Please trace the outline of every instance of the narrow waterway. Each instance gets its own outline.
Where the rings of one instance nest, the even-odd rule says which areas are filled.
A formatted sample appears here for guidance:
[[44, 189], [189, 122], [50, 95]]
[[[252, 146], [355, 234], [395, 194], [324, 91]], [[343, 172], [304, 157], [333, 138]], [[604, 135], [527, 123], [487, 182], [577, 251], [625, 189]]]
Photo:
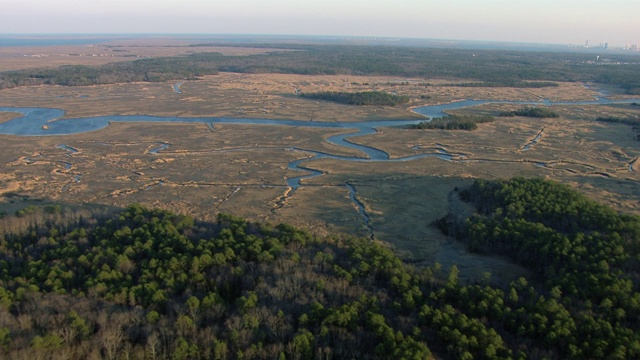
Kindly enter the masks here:
[[529, 151], [532, 147], [538, 143], [541, 138], [544, 131], [544, 128], [540, 130], [540, 131], [530, 142], [523, 146], [521, 150], [524, 151]]
[[357, 192], [355, 188], [351, 183], [347, 182], [346, 186], [349, 191], [349, 197], [356, 206], [360, 215], [363, 220], [365, 226], [369, 232], [369, 237], [371, 240], [375, 240], [374, 230], [370, 223], [370, 218], [365, 209], [364, 205], [361, 201], [356, 198]]
[[[420, 107], [412, 110], [417, 113], [425, 116], [425, 120], [387, 120], [356, 122], [328, 122], [214, 117], [163, 117], [143, 115], [126, 116], [120, 115], [67, 119], [62, 119], [64, 111], [59, 109], [39, 108], [16, 108], [8, 107], [0, 108], [0, 112], [11, 112], [23, 114], [22, 116], [0, 124], [0, 134], [24, 136], [40, 136], [67, 135], [99, 130], [106, 127], [113, 122], [168, 122], [205, 123], [212, 132], [216, 124], [237, 124], [263, 126], [285, 126], [338, 129], [344, 129], [346, 133], [329, 137], [327, 141], [335, 145], [360, 151], [363, 156], [343, 156], [306, 149], [293, 148], [293, 150], [308, 153], [308, 157], [295, 160], [288, 164], [289, 169], [302, 172], [302, 175], [286, 179], [286, 183], [290, 190], [286, 192], [284, 197], [290, 197], [301, 185], [301, 181], [323, 175], [322, 171], [301, 165], [306, 161], [325, 158], [344, 161], [359, 162], [402, 162], [431, 156], [450, 161], [464, 158], [464, 154], [451, 154], [441, 148], [434, 153], [425, 153], [399, 158], [390, 159], [389, 154], [382, 150], [372, 147], [358, 144], [350, 140], [356, 137], [378, 133], [378, 128], [394, 126], [406, 126], [446, 115], [445, 111], [493, 103], [507, 103], [525, 105], [587, 105], [610, 104], [626, 104], [640, 101], [637, 99], [614, 102], [602, 97], [592, 101], [562, 102], [553, 102], [546, 100], [536, 102], [522, 101], [465, 100], [444, 104]], [[370, 228], [369, 219], [362, 204], [356, 198], [356, 188], [346, 183], [352, 200], [360, 210], [364, 223]], [[148, 151], [151, 155], [168, 148], [171, 144], [163, 142]], [[77, 153], [77, 149], [63, 144], [58, 146], [68, 151], [68, 156]], [[526, 151], [541, 138], [542, 130], [531, 142], [522, 148]], [[180, 93], [180, 83], [172, 85], [175, 92]], [[163, 185], [161, 180], [149, 188]], [[26, 161], [36, 161], [33, 157]], [[537, 163], [538, 167], [546, 164]], [[631, 163], [628, 169], [633, 170]], [[373, 238], [373, 229], [370, 234]], [[73, 180], [78, 182], [79, 178]]]
[[[0, 112], [11, 112], [23, 114], [21, 116], [0, 124], [0, 134], [27, 136], [67, 135], [99, 130], [114, 122], [168, 122], [205, 123], [212, 129], [215, 124], [267, 125], [322, 128], [343, 129], [353, 129], [357, 131], [330, 137], [329, 141], [337, 145], [362, 150], [371, 158], [383, 160], [389, 157], [385, 153], [377, 149], [355, 144], [347, 140], [353, 137], [374, 134], [377, 128], [393, 126], [405, 126], [427, 120], [382, 120], [359, 122], [327, 122], [287, 120], [237, 118], [219, 117], [164, 117], [144, 115], [119, 115], [63, 119], [64, 111], [59, 109], [41, 108], [26, 108], [0, 107]], [[605, 98], [599, 98], [593, 101], [565, 102], [557, 102], [543, 101], [539, 102], [519, 101], [465, 100], [445, 104], [420, 107], [412, 110], [428, 118], [441, 117], [445, 115], [444, 111], [492, 103], [506, 103], [526, 105], [587, 105], [610, 104], [627, 104], [640, 101], [636, 99], [613, 102]]]
[[169, 148], [170, 144], [165, 142], [161, 142], [160, 141], [159, 146], [153, 148], [148, 151], [150, 153], [148, 154], [152, 154], [156, 155], [161, 151], [166, 149]]
[[71, 156], [79, 152], [79, 150], [73, 147], [69, 146], [65, 144], [61, 144], [55, 147], [62, 149], [63, 149], [67, 151], [67, 156]]

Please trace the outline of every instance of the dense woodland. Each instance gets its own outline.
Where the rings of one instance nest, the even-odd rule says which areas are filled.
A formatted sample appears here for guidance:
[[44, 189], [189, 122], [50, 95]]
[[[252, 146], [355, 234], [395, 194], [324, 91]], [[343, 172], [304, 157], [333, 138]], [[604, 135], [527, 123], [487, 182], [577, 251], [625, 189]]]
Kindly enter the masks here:
[[221, 213], [215, 223], [199, 222], [189, 217], [134, 205], [112, 216], [68, 217], [62, 207], [38, 207], [0, 219], [3, 229], [0, 250], [0, 352], [5, 358], [210, 359], [341, 359], [427, 359], [433, 357], [449, 359], [627, 359], [640, 357], [640, 296], [638, 292], [640, 263], [640, 218], [619, 214], [562, 185], [542, 180], [515, 179], [495, 182], [478, 181], [459, 195], [477, 206], [479, 213], [466, 221], [449, 217], [438, 222], [442, 229], [468, 243], [471, 250], [502, 255], [530, 269], [532, 278], [521, 278], [505, 286], [492, 285], [490, 280], [469, 284], [459, 281], [457, 267], [441, 270], [438, 265], [420, 270], [406, 265], [385, 246], [369, 240], [339, 235], [321, 238], [287, 225], [259, 224]]
[[521, 116], [523, 117], [546, 118], [558, 118], [559, 114], [551, 110], [546, 108], [534, 107], [525, 107], [517, 110], [501, 112], [498, 116], [507, 117]]
[[[311, 74], [378, 75], [475, 80], [489, 86], [552, 86], [549, 82], [562, 81], [588, 81], [619, 85], [630, 94], [640, 94], [640, 67], [637, 56], [610, 54], [610, 64], [594, 64], [590, 54], [555, 53], [487, 50], [439, 49], [408, 47], [333, 45], [265, 44], [258, 47], [288, 50], [248, 56], [224, 56], [218, 53], [205, 53], [186, 56], [148, 59], [114, 63], [96, 67], [80, 66], [65, 66], [55, 69], [33, 69], [0, 73], [0, 89], [26, 85], [52, 84], [73, 86], [138, 81], [162, 81], [182, 79], [193, 79], [199, 76], [222, 72]], [[238, 46], [234, 44], [220, 43], [211, 45]]]
[[487, 115], [447, 115], [439, 118], [433, 118], [428, 121], [421, 122], [413, 125], [409, 125], [409, 129], [433, 129], [456, 130], [467, 130], [469, 131], [477, 129], [477, 124], [486, 123], [496, 120], [491, 116]]
[[299, 96], [309, 99], [316, 99], [329, 101], [352, 105], [368, 105], [391, 106], [395, 106], [409, 102], [410, 98], [407, 96], [396, 95], [378, 91], [354, 92], [328, 92], [304, 93]]
[[[538, 288], [546, 293], [536, 302], [529, 302], [529, 310], [514, 309], [513, 315], [527, 317], [531, 322], [529, 326], [516, 325], [507, 320], [505, 326], [517, 334], [536, 334], [541, 341], [553, 345], [562, 358], [638, 358], [640, 354], [640, 271], [640, 220], [637, 216], [621, 215], [563, 185], [539, 179], [528, 180], [519, 178], [508, 181], [490, 182], [477, 180], [471, 188], [461, 192], [460, 196], [478, 206], [479, 214], [463, 223], [442, 219], [439, 223], [445, 230], [466, 242], [472, 251], [503, 255], [533, 271]], [[530, 311], [538, 305], [543, 312]], [[533, 330], [542, 324], [543, 331]]]

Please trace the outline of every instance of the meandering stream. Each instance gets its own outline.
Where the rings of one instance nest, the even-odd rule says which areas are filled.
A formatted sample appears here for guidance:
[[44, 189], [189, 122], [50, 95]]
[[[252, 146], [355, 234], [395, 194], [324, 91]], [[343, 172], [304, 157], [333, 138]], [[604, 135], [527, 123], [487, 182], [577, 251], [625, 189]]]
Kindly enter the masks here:
[[[166, 122], [205, 123], [213, 131], [215, 124], [237, 124], [263, 126], [287, 126], [352, 130], [339, 135], [329, 137], [327, 141], [335, 145], [361, 151], [363, 156], [344, 156], [298, 148], [291, 149], [311, 154], [311, 156], [293, 161], [288, 164], [289, 169], [303, 172], [306, 174], [286, 179], [286, 183], [291, 189], [286, 196], [291, 196], [301, 185], [302, 180], [323, 175], [322, 171], [300, 165], [309, 160], [326, 158], [344, 161], [361, 162], [402, 162], [432, 156], [451, 161], [454, 156], [464, 156], [460, 154], [450, 154], [441, 148], [435, 153], [425, 153], [399, 158], [390, 159], [389, 154], [382, 150], [372, 147], [354, 143], [349, 139], [377, 133], [379, 127], [404, 126], [418, 123], [426, 120], [385, 120], [358, 122], [329, 122], [213, 117], [163, 117], [143, 115], [117, 115], [67, 119], [63, 119], [64, 111], [60, 109], [0, 107], [0, 112], [20, 113], [22, 116], [0, 124], [0, 134], [24, 136], [45, 136], [74, 134], [98, 130], [106, 127], [113, 122]], [[444, 104], [420, 107], [412, 110], [430, 119], [445, 116], [445, 111], [493, 103], [507, 103], [525, 105], [576, 105], [625, 104], [640, 101], [636, 99], [613, 102], [601, 96], [592, 101], [562, 102], [553, 102], [546, 100], [537, 102], [523, 101], [467, 100]], [[356, 199], [354, 187], [347, 183], [351, 198], [360, 210], [363, 220], [374, 236], [362, 204]], [[157, 154], [168, 147], [169, 143], [160, 143], [158, 147], [148, 150], [152, 154]], [[78, 149], [64, 145], [60, 146], [71, 153]], [[523, 150], [527, 150], [539, 139], [539, 135]], [[175, 84], [173, 90], [179, 90], [179, 84]]]

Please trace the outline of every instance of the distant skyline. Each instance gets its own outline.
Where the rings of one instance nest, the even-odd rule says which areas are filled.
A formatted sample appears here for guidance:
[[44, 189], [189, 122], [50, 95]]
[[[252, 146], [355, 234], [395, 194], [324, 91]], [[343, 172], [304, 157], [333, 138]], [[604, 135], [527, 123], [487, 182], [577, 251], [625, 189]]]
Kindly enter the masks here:
[[286, 0], [240, 0], [230, 1], [208, 0], [118, 0], [96, 1], [54, 0], [0, 0], [0, 34], [80, 34], [84, 33], [129, 34], [134, 33], [307, 35], [395, 37], [583, 45], [587, 40], [591, 46], [607, 43], [611, 46], [621, 46], [640, 43], [640, 1], [636, 0], [441, 0], [326, 0], [320, 2], [306, 2]]

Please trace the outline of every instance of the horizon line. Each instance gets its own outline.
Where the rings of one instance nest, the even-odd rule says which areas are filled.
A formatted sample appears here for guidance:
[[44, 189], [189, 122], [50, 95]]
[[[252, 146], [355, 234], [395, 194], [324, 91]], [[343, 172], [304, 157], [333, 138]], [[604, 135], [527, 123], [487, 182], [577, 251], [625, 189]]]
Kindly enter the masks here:
[[0, 33], [0, 38], [23, 38], [36, 37], [40, 39], [51, 38], [76, 38], [80, 39], [93, 37], [102, 38], [110, 38], [125, 37], [129, 38], [142, 37], [157, 37], [161, 36], [178, 38], [191, 37], [217, 37], [230, 39], [237, 38], [257, 38], [308, 39], [319, 38], [341, 39], [345, 40], [352, 39], [387, 41], [409, 41], [429, 43], [439, 43], [479, 45], [483, 44], [490, 45], [498, 45], [546, 48], [573, 50], [581, 49], [586, 51], [593, 50], [638, 50], [638, 46], [634, 44], [633, 47], [614, 45], [604, 43], [593, 46], [586, 46], [582, 44], [533, 42], [525, 41], [472, 39], [440, 38], [393, 36], [351, 35], [319, 34], [292, 34], [276, 33], [272, 34], [244, 33], [202, 33], [198, 32], [190, 33], [138, 32], [106, 33], [74, 32], [47, 33], [35, 32], [16, 32], [14, 33]]

